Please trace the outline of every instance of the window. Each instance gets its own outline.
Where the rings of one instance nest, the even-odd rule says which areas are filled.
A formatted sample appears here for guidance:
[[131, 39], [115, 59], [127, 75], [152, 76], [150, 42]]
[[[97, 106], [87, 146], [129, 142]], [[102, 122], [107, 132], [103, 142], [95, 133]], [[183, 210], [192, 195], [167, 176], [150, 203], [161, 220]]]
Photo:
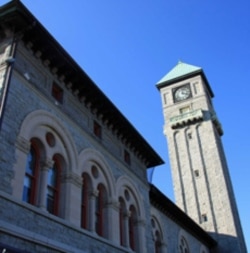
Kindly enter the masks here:
[[162, 247], [163, 243], [162, 245], [163, 239], [161, 238], [163, 238], [161, 233], [160, 232], [161, 230], [159, 221], [154, 218], [156, 217], [151, 217], [152, 234], [154, 245], [154, 253], [161, 253], [162, 251]]
[[32, 144], [27, 158], [25, 173], [23, 191], [23, 195], [22, 199], [26, 202], [34, 205], [36, 201], [36, 197], [38, 181], [39, 168], [38, 167], [39, 153], [37, 148], [35, 148], [34, 144]]
[[179, 252], [182, 253], [189, 253], [189, 250], [188, 245], [186, 240], [182, 235], [179, 243]]
[[190, 110], [190, 106], [185, 106], [187, 107], [180, 108], [180, 114], [188, 113]]
[[124, 160], [129, 166], [131, 163], [131, 161], [129, 152], [126, 150], [124, 150]]
[[209, 253], [209, 250], [203, 245], [201, 245], [200, 252], [201, 253]]
[[50, 133], [52, 132], [47, 132], [45, 137], [46, 139], [47, 144], [51, 147], [54, 147], [56, 143], [55, 137], [54, 134]]
[[120, 192], [119, 199], [119, 219], [120, 241], [120, 245], [123, 246], [128, 247], [132, 250], [138, 252], [136, 251], [141, 251], [141, 245], [142, 241], [141, 240], [139, 231], [142, 224], [138, 223], [139, 218], [138, 217], [138, 212], [139, 208], [137, 205], [139, 201], [136, 200], [134, 193], [134, 192], [130, 190], [133, 189], [133, 185], [132, 188], [130, 184], [130, 186], [124, 185], [121, 190]]
[[52, 88], [52, 95], [55, 99], [57, 102], [62, 103], [63, 103], [63, 90], [60, 86], [55, 83], [53, 83]]
[[100, 124], [98, 124], [95, 120], [93, 126], [93, 131], [96, 137], [97, 136], [99, 138], [103, 137], [102, 136], [102, 129]]
[[53, 167], [49, 169], [48, 173], [47, 196], [47, 211], [52, 214], [57, 215], [58, 215], [59, 207], [59, 190], [60, 184], [59, 180], [60, 176], [60, 167], [59, 160], [56, 158], [54, 158], [54, 163]]
[[88, 214], [89, 198], [88, 194], [89, 190], [89, 184], [87, 176], [84, 173], [82, 176], [82, 191], [81, 208], [81, 227], [87, 229], [88, 227], [87, 223], [88, 219]]
[[208, 220], [207, 215], [206, 214], [202, 214], [201, 216], [202, 222], [207, 222]]
[[161, 242], [160, 235], [159, 231], [156, 231], [155, 234], [155, 246], [154, 244], [155, 248], [155, 253], [160, 253], [161, 251]]
[[195, 177], [199, 177], [200, 173], [199, 175], [199, 170], [194, 170], [194, 173]]
[[199, 82], [195, 82], [194, 84], [193, 82], [194, 93], [197, 94], [200, 92], [200, 87]]
[[167, 105], [167, 99], [168, 93], [164, 93], [166, 94], [163, 94], [163, 100], [165, 105]]

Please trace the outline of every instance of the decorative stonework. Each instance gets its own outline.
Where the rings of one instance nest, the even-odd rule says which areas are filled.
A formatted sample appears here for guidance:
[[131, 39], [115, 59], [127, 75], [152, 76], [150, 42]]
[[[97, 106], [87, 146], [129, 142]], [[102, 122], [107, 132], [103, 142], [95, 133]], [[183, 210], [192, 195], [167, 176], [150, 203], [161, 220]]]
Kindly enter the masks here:
[[82, 179], [79, 175], [75, 174], [72, 172], [65, 172], [67, 173], [63, 173], [61, 176], [61, 182], [64, 183], [71, 183], [80, 188], [81, 186], [82, 188]]
[[27, 154], [29, 153], [30, 147], [30, 141], [21, 136], [18, 136], [16, 143], [16, 148], [17, 148], [23, 152]]
[[184, 126], [200, 121], [201, 121], [204, 119], [203, 112], [201, 109], [197, 109], [199, 110], [195, 110], [185, 113], [175, 116], [171, 117], [170, 120], [170, 125], [172, 129], [173, 129]]
[[41, 170], [46, 171], [47, 171], [51, 168], [53, 167], [54, 163], [54, 161], [48, 158], [47, 159], [40, 162]]

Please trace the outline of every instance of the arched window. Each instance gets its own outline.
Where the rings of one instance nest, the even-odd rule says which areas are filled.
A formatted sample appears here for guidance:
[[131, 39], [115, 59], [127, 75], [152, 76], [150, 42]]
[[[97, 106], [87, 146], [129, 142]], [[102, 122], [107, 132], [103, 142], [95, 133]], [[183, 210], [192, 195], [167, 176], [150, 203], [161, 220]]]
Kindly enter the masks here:
[[126, 211], [125, 204], [124, 200], [120, 197], [119, 200], [119, 218], [120, 234], [120, 245], [125, 246], [125, 226], [124, 222], [125, 224], [124, 216]]
[[54, 164], [53, 167], [50, 168], [48, 172], [47, 195], [47, 211], [52, 214], [57, 215], [58, 215], [59, 209], [59, 203], [60, 183], [60, 169], [61, 171], [59, 160], [55, 155], [53, 159], [54, 160]]
[[162, 233], [161, 224], [158, 219], [155, 218], [157, 217], [151, 217], [152, 234], [154, 243], [154, 253], [159, 253], [163, 252], [163, 237]]
[[161, 240], [159, 231], [157, 230], [155, 233], [155, 246], [154, 244], [155, 248], [155, 253], [161, 253]]
[[105, 189], [103, 185], [101, 184], [99, 184], [97, 190], [98, 188], [98, 197], [97, 195], [96, 199], [95, 220], [95, 229], [97, 234], [101, 236], [104, 236], [104, 207], [106, 195], [105, 193]]
[[89, 228], [88, 227], [88, 223], [89, 211], [89, 181], [87, 175], [83, 173], [82, 176], [82, 190], [81, 207], [81, 227], [85, 229]]
[[129, 212], [130, 210], [129, 225], [129, 245], [132, 250], [135, 250], [136, 246], [135, 248], [135, 227], [136, 215], [136, 211], [134, 206], [130, 206]]
[[201, 245], [200, 249], [200, 253], [209, 253], [209, 250], [203, 245]]
[[185, 240], [184, 236], [181, 236], [179, 244], [179, 252], [182, 253], [189, 253], [189, 249], [186, 239]]
[[30, 149], [27, 159], [25, 173], [23, 189], [23, 193], [22, 200], [26, 202], [32, 204], [36, 204], [37, 192], [38, 184], [39, 168], [38, 164], [39, 158], [39, 153], [38, 149], [32, 142]]

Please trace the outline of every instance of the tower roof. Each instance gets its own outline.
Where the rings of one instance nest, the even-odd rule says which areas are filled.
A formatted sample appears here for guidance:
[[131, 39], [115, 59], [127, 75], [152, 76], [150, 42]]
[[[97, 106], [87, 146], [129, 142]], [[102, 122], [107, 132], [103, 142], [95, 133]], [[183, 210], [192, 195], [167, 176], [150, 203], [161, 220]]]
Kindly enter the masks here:
[[161, 79], [157, 84], [159, 84], [167, 82], [172, 80], [175, 79], [191, 74], [195, 72], [199, 72], [203, 70], [199, 67], [184, 63], [180, 61], [179, 61], [177, 65]]
[[212, 98], [214, 95], [207, 79], [204, 73], [202, 68], [179, 61], [177, 65], [168, 72], [163, 78], [158, 81], [156, 85], [158, 89], [174, 83], [178, 81], [183, 80], [190, 77], [197, 75], [201, 75], [206, 84]]

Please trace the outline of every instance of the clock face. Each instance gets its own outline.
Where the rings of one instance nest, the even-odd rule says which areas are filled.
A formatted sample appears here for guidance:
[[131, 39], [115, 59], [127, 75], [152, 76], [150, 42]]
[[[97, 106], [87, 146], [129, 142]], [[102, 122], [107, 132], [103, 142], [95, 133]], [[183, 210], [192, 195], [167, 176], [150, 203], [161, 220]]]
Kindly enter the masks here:
[[187, 99], [191, 97], [191, 91], [189, 86], [185, 85], [186, 86], [183, 86], [179, 88], [176, 89], [174, 93], [174, 98], [175, 102], [177, 102]]

